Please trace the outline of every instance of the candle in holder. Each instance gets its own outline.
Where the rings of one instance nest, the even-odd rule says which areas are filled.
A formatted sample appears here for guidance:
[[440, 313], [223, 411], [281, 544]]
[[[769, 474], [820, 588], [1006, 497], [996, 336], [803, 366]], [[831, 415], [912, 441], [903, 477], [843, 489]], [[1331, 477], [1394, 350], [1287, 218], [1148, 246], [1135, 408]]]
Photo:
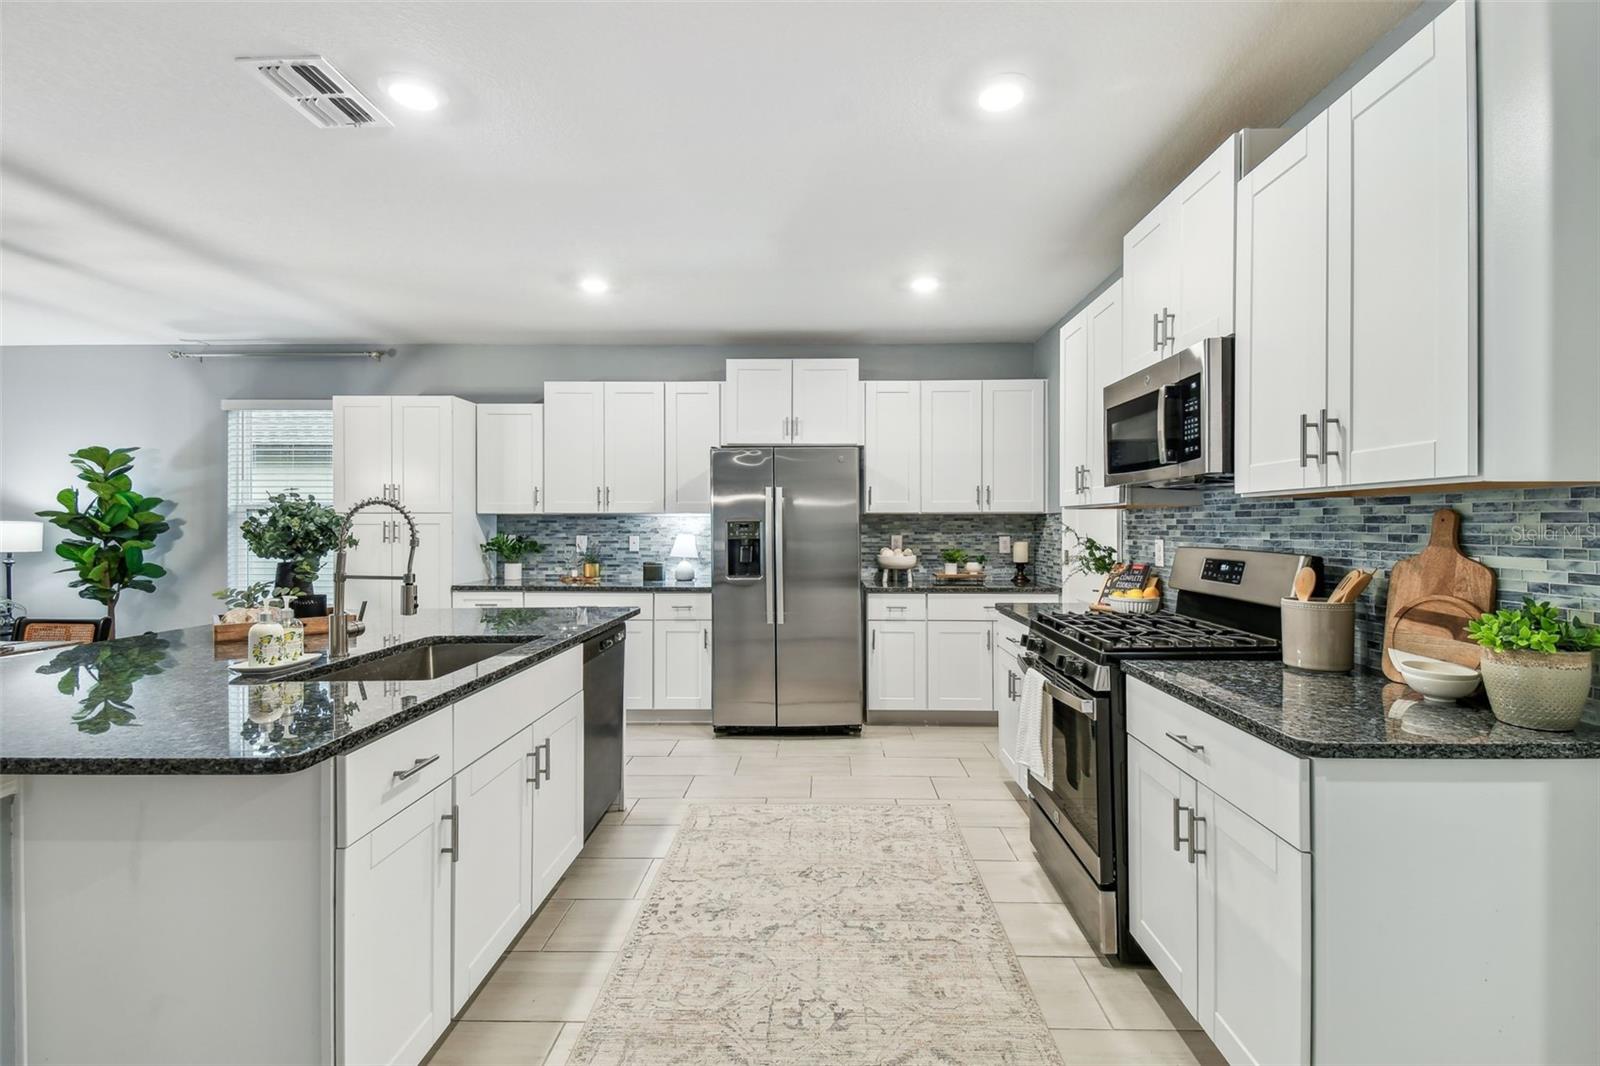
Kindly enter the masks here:
[[1012, 557], [1014, 563], [1025, 563], [1029, 562], [1029, 544], [1025, 541], [1014, 541], [1012, 548]]

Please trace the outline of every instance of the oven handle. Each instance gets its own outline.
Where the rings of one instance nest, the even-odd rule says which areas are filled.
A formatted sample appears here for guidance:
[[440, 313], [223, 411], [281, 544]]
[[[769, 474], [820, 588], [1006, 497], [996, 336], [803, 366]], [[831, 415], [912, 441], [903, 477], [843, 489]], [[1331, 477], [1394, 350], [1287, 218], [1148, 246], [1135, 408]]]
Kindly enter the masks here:
[[1077, 686], [1064, 679], [1058, 681], [1042, 664], [1038, 659], [1030, 655], [1024, 655], [1020, 661], [1024, 667], [1038, 672], [1045, 680], [1044, 689], [1045, 693], [1051, 696], [1091, 721], [1097, 721], [1097, 703], [1093, 695], [1085, 695], [1077, 690]]

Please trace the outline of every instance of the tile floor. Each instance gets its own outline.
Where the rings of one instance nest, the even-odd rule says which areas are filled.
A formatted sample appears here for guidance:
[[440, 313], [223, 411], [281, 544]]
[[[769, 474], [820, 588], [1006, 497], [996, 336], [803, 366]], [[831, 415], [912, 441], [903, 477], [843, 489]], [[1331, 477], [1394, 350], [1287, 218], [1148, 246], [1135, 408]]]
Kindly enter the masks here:
[[432, 1066], [490, 1066], [564, 1063], [689, 802], [884, 801], [950, 804], [1067, 1064], [1222, 1063], [1220, 1055], [1153, 970], [1110, 963], [1096, 956], [1036, 861], [1030, 845], [1025, 812], [1011, 795], [992, 751], [993, 727], [867, 726], [860, 737], [714, 738], [708, 724], [629, 724], [626, 811], [608, 814], [551, 898], [534, 918], [433, 1054]]

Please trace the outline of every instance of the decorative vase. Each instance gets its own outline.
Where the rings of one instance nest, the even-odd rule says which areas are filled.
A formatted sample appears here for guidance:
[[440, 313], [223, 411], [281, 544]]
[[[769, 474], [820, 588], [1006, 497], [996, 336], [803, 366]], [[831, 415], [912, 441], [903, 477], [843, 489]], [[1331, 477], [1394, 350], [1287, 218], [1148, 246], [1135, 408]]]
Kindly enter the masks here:
[[292, 589], [296, 594], [290, 605], [293, 615], [298, 618], [319, 617], [327, 613], [327, 596], [313, 593], [313, 578], [304, 574], [298, 560], [288, 560], [277, 563], [274, 581], [276, 587]]
[[505, 562], [503, 565], [503, 582], [507, 584], [521, 584], [522, 578], [523, 566], [521, 562]]
[[1497, 651], [1485, 649], [1479, 666], [1494, 717], [1510, 725], [1548, 731], [1570, 731], [1578, 725], [1588, 699], [1593, 671], [1593, 655], [1589, 652], [1567, 652], [1547, 653], [1521, 650]]
[[965, 569], [968, 574], [980, 574], [983, 570], [982, 564], [974, 561], [965, 564]]

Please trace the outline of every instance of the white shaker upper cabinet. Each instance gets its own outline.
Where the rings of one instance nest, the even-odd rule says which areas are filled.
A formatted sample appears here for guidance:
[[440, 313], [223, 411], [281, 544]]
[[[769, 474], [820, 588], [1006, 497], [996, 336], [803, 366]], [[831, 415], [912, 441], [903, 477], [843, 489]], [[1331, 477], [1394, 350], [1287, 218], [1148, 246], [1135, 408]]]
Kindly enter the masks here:
[[717, 382], [668, 382], [665, 387], [666, 418], [665, 425], [665, 510], [669, 512], [709, 512], [711, 508], [709, 473], [710, 450], [721, 444], [722, 383]]
[[391, 455], [392, 446], [392, 402], [389, 396], [334, 396], [333, 401], [335, 442], [334, 447], [334, 507], [342, 512], [364, 498], [390, 496], [393, 482]]
[[926, 513], [962, 513], [983, 511], [982, 479], [983, 473], [983, 389], [981, 381], [923, 381], [921, 389], [921, 507]]
[[1329, 485], [1360, 485], [1470, 477], [1478, 472], [1477, 227], [1475, 75], [1471, 26], [1474, 4], [1455, 3], [1351, 89], [1329, 109], [1329, 411], [1340, 423], [1328, 446], [1349, 456], [1343, 478], [1330, 468]]
[[665, 388], [662, 382], [610, 382], [604, 386], [604, 489], [602, 505], [607, 513], [658, 513], [665, 510], [665, 464], [663, 444], [665, 437]]
[[544, 510], [548, 513], [598, 513], [603, 510], [604, 468], [605, 386], [598, 382], [552, 382], [545, 385], [544, 420], [545, 491]]
[[990, 380], [982, 382], [984, 437], [982, 463], [984, 511], [999, 513], [1032, 513], [1045, 511], [1045, 488], [1047, 453], [1045, 432], [1046, 382], [1042, 380]]
[[534, 514], [543, 511], [543, 407], [538, 404], [479, 404], [477, 412], [477, 506], [481, 514]]
[[1241, 180], [1238, 187], [1237, 332], [1235, 342], [1235, 490], [1241, 493], [1281, 491], [1320, 487], [1325, 481], [1318, 434], [1322, 411], [1327, 407], [1326, 378], [1328, 339], [1328, 122], [1326, 114], [1317, 116]]
[[1163, 202], [1125, 235], [1123, 242], [1123, 364], [1129, 374], [1171, 354], [1167, 342], [1172, 321], [1176, 272], [1176, 240], [1167, 202]]
[[728, 444], [780, 444], [790, 442], [789, 429], [793, 406], [793, 385], [791, 361], [786, 359], [731, 359], [726, 361], [726, 379], [723, 397], [723, 441]]
[[[1091, 430], [1091, 396], [1088, 348], [1087, 309], [1062, 326], [1058, 335], [1058, 356], [1060, 363], [1060, 419], [1059, 498], [1061, 507], [1073, 507], [1085, 503], [1085, 474], [1090, 464]], [[1096, 401], [1092, 407], [1097, 414], [1101, 406]]]
[[866, 490], [866, 511], [873, 513], [915, 513], [921, 511], [921, 433], [921, 383], [914, 381], [870, 381], [863, 384], [864, 440], [863, 460]]
[[448, 396], [396, 396], [392, 398], [393, 410], [392, 474], [398, 489], [398, 501], [413, 512], [447, 512], [452, 508], [455, 427], [453, 418], [455, 398]]
[[1235, 189], [1239, 158], [1239, 138], [1229, 137], [1205, 162], [1179, 185], [1170, 196], [1170, 213], [1175, 239], [1172, 308], [1174, 316], [1168, 355], [1203, 339], [1234, 334], [1235, 212]]
[[1120, 488], [1105, 485], [1104, 388], [1123, 378], [1123, 331], [1122, 284], [1119, 280], [1097, 297], [1084, 312], [1087, 343], [1088, 387], [1085, 399], [1084, 428], [1087, 436], [1083, 502], [1092, 505], [1116, 504], [1120, 498]]
[[793, 408], [789, 440], [798, 444], [859, 444], [861, 440], [861, 395], [859, 379], [859, 360], [845, 358], [791, 359]]

